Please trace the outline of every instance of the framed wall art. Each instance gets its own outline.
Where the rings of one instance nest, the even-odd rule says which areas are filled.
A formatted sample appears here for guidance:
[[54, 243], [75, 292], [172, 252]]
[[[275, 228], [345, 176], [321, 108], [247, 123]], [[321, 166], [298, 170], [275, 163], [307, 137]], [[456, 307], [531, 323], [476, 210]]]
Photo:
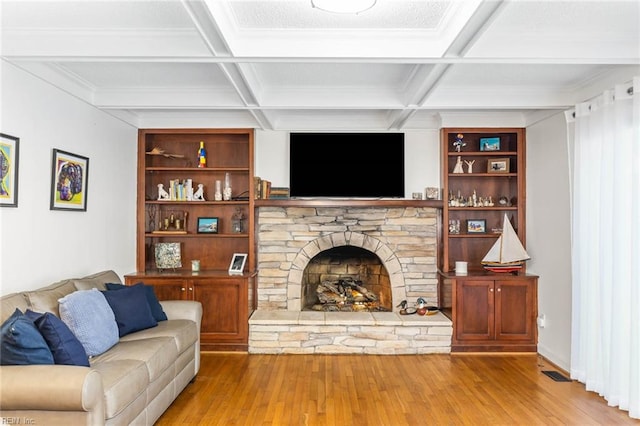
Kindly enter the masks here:
[[510, 173], [510, 163], [509, 158], [497, 158], [495, 159], [489, 159], [487, 162], [487, 173]]
[[241, 253], [235, 253], [232, 258], [228, 271], [230, 275], [242, 275], [243, 271], [247, 258], [247, 254]]
[[0, 134], [0, 207], [18, 207], [18, 173], [19, 151], [19, 138], [1, 133]]
[[87, 206], [88, 176], [89, 158], [56, 149], [53, 149], [50, 210], [58, 210], [87, 211]]
[[218, 234], [218, 225], [219, 221], [217, 217], [199, 217], [197, 224], [197, 233], [202, 234]]
[[467, 233], [485, 233], [486, 231], [486, 220], [482, 219], [471, 219], [467, 221]]

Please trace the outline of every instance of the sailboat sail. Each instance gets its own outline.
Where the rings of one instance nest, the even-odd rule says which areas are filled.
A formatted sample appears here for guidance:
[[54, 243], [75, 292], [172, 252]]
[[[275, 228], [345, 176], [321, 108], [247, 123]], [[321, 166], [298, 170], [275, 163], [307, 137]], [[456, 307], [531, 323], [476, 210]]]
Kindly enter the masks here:
[[484, 265], [491, 265], [495, 266], [513, 264], [520, 264], [524, 261], [530, 259], [530, 257], [522, 245], [506, 214], [505, 213], [504, 218], [502, 234], [483, 259], [481, 263]]

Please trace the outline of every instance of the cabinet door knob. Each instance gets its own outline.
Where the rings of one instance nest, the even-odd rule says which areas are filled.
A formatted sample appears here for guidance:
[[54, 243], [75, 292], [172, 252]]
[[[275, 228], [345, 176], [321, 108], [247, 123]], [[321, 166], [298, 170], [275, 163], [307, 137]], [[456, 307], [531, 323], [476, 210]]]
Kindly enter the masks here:
[[187, 290], [183, 287], [182, 286], [181, 291], [185, 291]]
[[499, 292], [501, 292], [501, 288], [500, 287], [496, 290]]
[[489, 291], [492, 292], [493, 292], [493, 288], [490, 288]]
[[189, 288], [189, 291], [193, 291], [193, 288]]

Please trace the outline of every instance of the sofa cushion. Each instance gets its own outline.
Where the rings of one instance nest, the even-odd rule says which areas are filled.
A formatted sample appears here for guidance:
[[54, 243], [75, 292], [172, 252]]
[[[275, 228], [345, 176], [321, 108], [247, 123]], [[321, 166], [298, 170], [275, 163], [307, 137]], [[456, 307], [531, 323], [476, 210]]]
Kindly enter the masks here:
[[152, 382], [158, 378], [166, 369], [171, 368], [176, 360], [178, 355], [173, 339], [168, 337], [156, 337], [146, 339], [126, 341], [121, 341], [109, 350], [94, 359], [91, 360], [91, 365], [98, 364], [104, 362], [110, 362], [122, 360], [138, 360], [143, 362], [147, 370], [149, 381]]
[[59, 317], [59, 305], [58, 300], [76, 291], [76, 288], [71, 280], [63, 280], [46, 287], [33, 291], [28, 291], [24, 293], [32, 310], [38, 312], [50, 312]]
[[102, 377], [104, 391], [105, 411], [105, 415], [106, 419], [111, 419], [120, 413], [127, 407], [141, 394], [145, 391], [149, 384], [149, 378], [147, 369], [143, 361], [132, 359], [120, 359], [106, 360], [95, 357], [90, 360], [92, 369], [98, 371]]
[[188, 320], [175, 319], [177, 320], [170, 320], [158, 323], [157, 327], [152, 328], [131, 334], [120, 339], [120, 342], [145, 339], [160, 337], [172, 337], [178, 353], [183, 352], [197, 342], [199, 335], [197, 327], [195, 322]]
[[0, 365], [6, 365], [54, 364], [54, 359], [45, 340], [38, 330], [33, 321], [23, 314], [20, 310], [16, 308], [13, 314], [4, 322], [0, 328], [0, 335], [1, 341], [0, 348]]
[[105, 284], [109, 282], [114, 283], [121, 283], [119, 276], [112, 270], [107, 270], [78, 279], [74, 279], [72, 280], [77, 290], [88, 290], [93, 288], [97, 288], [99, 290], [106, 290]]
[[0, 323], [2, 323], [8, 319], [14, 313], [16, 308], [20, 309], [21, 312], [25, 312], [29, 306], [27, 299], [23, 293], [13, 293], [0, 298]]
[[82, 344], [88, 356], [98, 355], [109, 349], [118, 342], [119, 334], [114, 314], [104, 295], [97, 289], [77, 291], [60, 299], [60, 317]]
[[138, 285], [130, 286], [120, 290], [103, 291], [107, 301], [114, 313], [119, 332], [119, 336], [121, 337], [136, 331], [142, 330], [157, 326], [157, 321], [153, 316], [147, 300], [145, 286], [139, 283]]
[[[154, 290], [153, 286], [142, 283], [138, 283], [134, 285], [141, 285], [145, 288], [147, 301], [151, 310], [153, 317], [158, 321], [163, 321], [167, 320], [167, 316], [158, 300]], [[106, 290], [119, 290], [127, 288], [125, 285], [116, 283], [106, 283]]]
[[41, 334], [44, 338], [53, 356], [54, 363], [66, 365], [89, 366], [88, 357], [84, 348], [80, 342], [62, 320], [49, 312], [39, 313], [28, 310], [24, 314], [32, 320]]

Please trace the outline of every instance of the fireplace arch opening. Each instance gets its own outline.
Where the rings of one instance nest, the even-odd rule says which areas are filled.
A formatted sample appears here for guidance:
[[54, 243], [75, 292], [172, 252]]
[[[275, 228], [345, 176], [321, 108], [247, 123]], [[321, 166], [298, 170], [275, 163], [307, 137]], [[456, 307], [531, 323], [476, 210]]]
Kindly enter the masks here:
[[336, 246], [320, 252], [309, 261], [303, 272], [301, 286], [302, 310], [354, 312], [363, 311], [392, 311], [392, 293], [389, 273], [379, 257], [374, 253], [361, 247], [351, 246]]

